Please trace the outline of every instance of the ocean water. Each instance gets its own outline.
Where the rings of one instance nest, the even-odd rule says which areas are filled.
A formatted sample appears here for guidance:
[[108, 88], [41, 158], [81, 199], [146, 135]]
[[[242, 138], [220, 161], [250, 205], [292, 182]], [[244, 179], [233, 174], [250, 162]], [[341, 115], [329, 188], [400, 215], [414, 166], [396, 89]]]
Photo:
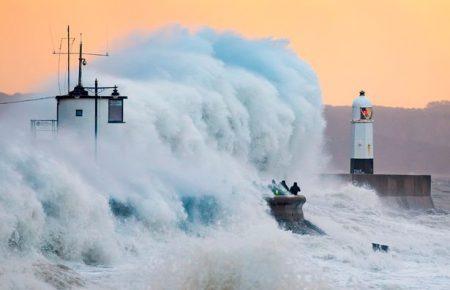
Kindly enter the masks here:
[[433, 200], [436, 205], [436, 207], [445, 211], [450, 211], [450, 178], [442, 177], [437, 177], [432, 179], [432, 196]]
[[[433, 197], [437, 209], [408, 211], [382, 203], [373, 191], [334, 181], [321, 181], [317, 175], [327, 167], [327, 154], [322, 149], [323, 120], [320, 87], [314, 71], [291, 50], [286, 41], [267, 39], [248, 39], [230, 32], [219, 33], [209, 29], [191, 32], [181, 27], [170, 27], [149, 35], [135, 34], [118, 42], [116, 52], [108, 61], [95, 61], [86, 74], [88, 79], [101, 74], [103, 83], [118, 83], [129, 98], [125, 106], [125, 123], [120, 130], [100, 132], [99, 153], [95, 160], [90, 136], [69, 136], [52, 139], [38, 140], [29, 135], [28, 118], [51, 118], [55, 107], [54, 101], [13, 106], [0, 112], [0, 289], [367, 289], [446, 289], [450, 283], [450, 248], [449, 181], [445, 179], [433, 180]], [[294, 234], [280, 229], [270, 214], [262, 196], [269, 194], [267, 185], [272, 178], [298, 181], [307, 199], [304, 209], [305, 217], [326, 232], [323, 236]], [[373, 252], [371, 242], [390, 245], [389, 253]]]

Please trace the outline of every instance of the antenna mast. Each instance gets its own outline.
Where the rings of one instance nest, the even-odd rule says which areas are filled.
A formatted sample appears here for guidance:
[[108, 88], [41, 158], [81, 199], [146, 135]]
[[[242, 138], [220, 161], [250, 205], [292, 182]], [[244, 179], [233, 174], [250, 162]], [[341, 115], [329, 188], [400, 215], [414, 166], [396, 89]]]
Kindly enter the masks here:
[[70, 45], [71, 47], [71, 42], [76, 39], [70, 37], [70, 26], [67, 26], [67, 52], [53, 52], [53, 54], [59, 55], [63, 55], [67, 54], [67, 77], [68, 95], [71, 95], [70, 86], [70, 54], [77, 54], [79, 63], [78, 68], [78, 83], [73, 92], [72, 93], [83, 93], [87, 94], [87, 93], [82, 86], [82, 66], [87, 64], [87, 62], [83, 55], [100, 56], [108, 56], [108, 53], [103, 54], [95, 53], [83, 53], [82, 46], [82, 36], [80, 33], [80, 40], [79, 51], [71, 52]]
[[77, 87], [80, 88], [82, 88], [82, 66], [87, 64], [87, 62], [83, 55], [100, 56], [109, 56], [109, 54], [107, 53], [103, 54], [95, 53], [83, 53], [83, 49], [82, 34], [80, 34], [80, 39], [79, 50], [78, 55], [79, 53], [79, 59], [78, 57], [79, 62], [78, 69], [79, 69], [78, 74], [78, 83]]
[[79, 54], [79, 67], [78, 82], [78, 86], [82, 87], [82, 67], [83, 61], [85, 62], [84, 58], [83, 60], [82, 43], [82, 37], [80, 33], [80, 37]]
[[[70, 27], [68, 24], [67, 29], [67, 38], [62, 38], [61, 37], [60, 43], [60, 47], [58, 52], [54, 51], [53, 52], [54, 55], [63, 55], [67, 54], [67, 88], [68, 94], [70, 91], [70, 55], [74, 53], [71, 52], [71, 42], [75, 40], [75, 39], [70, 37]], [[61, 45], [65, 39], [67, 39], [67, 53], [61, 52]], [[58, 76], [58, 82], [59, 80], [59, 74]], [[59, 68], [58, 70], [58, 75], [59, 73]]]
[[70, 26], [67, 26], [67, 85], [68, 95], [70, 91]]

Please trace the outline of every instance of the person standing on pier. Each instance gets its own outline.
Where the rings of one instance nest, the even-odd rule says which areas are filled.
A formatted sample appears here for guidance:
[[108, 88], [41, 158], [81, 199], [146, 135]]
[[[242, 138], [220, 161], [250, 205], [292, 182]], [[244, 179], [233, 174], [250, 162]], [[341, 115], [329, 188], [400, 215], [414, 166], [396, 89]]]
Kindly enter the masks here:
[[293, 186], [288, 190], [292, 193], [291, 194], [295, 195], [299, 195], [298, 194], [301, 190], [297, 183], [298, 182], [294, 182]]

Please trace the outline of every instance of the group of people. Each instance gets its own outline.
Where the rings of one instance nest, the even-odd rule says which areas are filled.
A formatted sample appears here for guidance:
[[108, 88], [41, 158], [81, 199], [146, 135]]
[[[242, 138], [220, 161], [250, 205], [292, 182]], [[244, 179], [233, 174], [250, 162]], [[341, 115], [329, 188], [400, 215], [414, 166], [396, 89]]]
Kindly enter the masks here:
[[275, 196], [276, 195], [287, 195], [291, 194], [294, 195], [298, 195], [298, 194], [301, 190], [296, 181], [291, 187], [290, 186], [289, 188], [285, 180], [281, 181], [281, 182], [279, 185], [273, 178], [272, 183], [269, 187]]

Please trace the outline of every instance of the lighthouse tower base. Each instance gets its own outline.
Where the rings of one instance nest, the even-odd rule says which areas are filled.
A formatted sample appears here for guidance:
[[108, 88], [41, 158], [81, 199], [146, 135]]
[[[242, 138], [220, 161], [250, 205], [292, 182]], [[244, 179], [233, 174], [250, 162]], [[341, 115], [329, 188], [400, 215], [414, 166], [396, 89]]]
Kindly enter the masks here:
[[373, 174], [374, 163], [372, 158], [370, 159], [358, 159], [352, 158], [350, 162], [350, 173], [353, 174]]

